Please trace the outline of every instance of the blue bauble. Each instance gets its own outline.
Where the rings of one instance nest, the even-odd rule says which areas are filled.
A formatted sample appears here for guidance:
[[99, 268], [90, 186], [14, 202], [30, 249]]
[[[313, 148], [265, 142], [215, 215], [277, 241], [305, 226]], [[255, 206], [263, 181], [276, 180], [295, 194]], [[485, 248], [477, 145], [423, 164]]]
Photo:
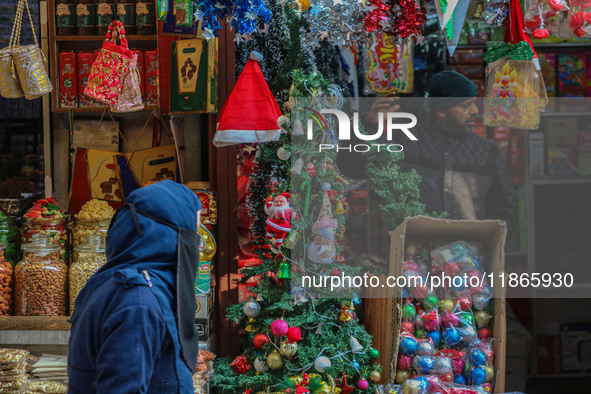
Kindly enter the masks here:
[[354, 368], [358, 370], [360, 369], [360, 365], [359, 362], [355, 361], [353, 361], [352, 364]]
[[402, 293], [402, 298], [404, 299], [408, 298], [408, 290], [405, 288], [403, 288]]
[[454, 383], [465, 385], [466, 384], [466, 380], [463, 375], [459, 375], [454, 377]]
[[439, 346], [441, 342], [441, 335], [439, 331], [431, 331], [426, 333], [426, 337], [429, 339], [430, 338], [433, 342], [434, 347], [439, 347]]
[[452, 346], [457, 345], [460, 341], [461, 337], [459, 331], [453, 328], [448, 328], [450, 329], [446, 329], [443, 333], [443, 338], [447, 346]]
[[480, 385], [486, 382], [486, 371], [482, 368], [473, 368], [470, 372], [470, 383], [473, 385]]
[[413, 338], [403, 338], [400, 344], [400, 349], [404, 354], [409, 355], [414, 355], [416, 351], [417, 345], [417, 341]]
[[419, 388], [422, 390], [427, 390], [429, 386], [429, 382], [426, 378], [422, 377], [418, 377], [415, 379], [419, 384]]
[[482, 350], [478, 349], [472, 349], [470, 353], [470, 360], [472, 364], [474, 367], [478, 367], [482, 366], [486, 363], [486, 359], [487, 359], [486, 355]]
[[434, 359], [431, 357], [422, 357], [417, 360], [416, 367], [417, 371], [421, 374], [426, 375], [430, 374], [432, 372], [434, 365]]

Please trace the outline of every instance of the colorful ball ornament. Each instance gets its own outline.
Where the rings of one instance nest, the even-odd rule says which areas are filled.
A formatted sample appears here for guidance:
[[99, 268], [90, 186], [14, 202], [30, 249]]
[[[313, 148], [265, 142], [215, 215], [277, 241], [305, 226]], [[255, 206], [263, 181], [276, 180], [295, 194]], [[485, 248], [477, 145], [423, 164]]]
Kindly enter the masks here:
[[398, 370], [395, 377], [395, 382], [398, 384], [402, 384], [406, 382], [410, 377], [410, 372], [406, 370]]
[[490, 382], [493, 380], [494, 376], [494, 368], [491, 366], [485, 366], [484, 369], [486, 373], [486, 382]]
[[472, 349], [470, 353], [470, 361], [474, 367], [478, 367], [483, 366], [486, 362], [486, 355], [482, 350], [476, 349]]
[[486, 382], [486, 373], [484, 369], [482, 368], [473, 368], [470, 372], [470, 383], [473, 385], [480, 385]]
[[290, 343], [294, 343], [300, 341], [302, 336], [302, 334], [300, 328], [296, 327], [290, 327], [288, 330], [287, 334], [287, 338]]
[[296, 343], [291, 343], [287, 340], [284, 340], [281, 345], [280, 348], [280, 352], [283, 356], [288, 357], [290, 357], [296, 354], [298, 349], [298, 344]]
[[434, 372], [436, 375], [443, 376], [447, 373], [452, 373], [449, 371], [452, 371], [451, 364], [451, 360], [447, 357], [434, 357]]
[[398, 357], [397, 368], [400, 370], [409, 370], [412, 366], [412, 360], [413, 360], [411, 356], [406, 356], [402, 355]]
[[262, 349], [265, 344], [270, 342], [270, 341], [267, 334], [265, 333], [259, 333], [254, 336], [253, 341], [253, 345], [258, 349]]
[[362, 379], [357, 382], [357, 387], [359, 390], [363, 390], [363, 391], [368, 389], [369, 387], [369, 383], [367, 380], [363, 379]]
[[420, 374], [427, 375], [431, 373], [434, 367], [434, 359], [431, 357], [421, 357], [416, 359], [416, 366], [415, 366], [417, 370]]
[[429, 341], [422, 341], [417, 344], [416, 353], [417, 355], [422, 356], [430, 356], [434, 354], [434, 348], [433, 344]]
[[423, 308], [427, 311], [429, 311], [433, 310], [437, 308], [439, 304], [439, 300], [438, 299], [435, 295], [431, 294], [429, 294], [423, 299], [422, 304]]
[[472, 306], [472, 302], [470, 298], [465, 297], [459, 299], [459, 305], [461, 310], [464, 311], [470, 311]]
[[413, 320], [416, 314], [416, 307], [412, 304], [407, 304], [403, 306], [402, 311], [402, 320], [405, 321], [409, 321]]
[[426, 331], [434, 331], [438, 330], [441, 323], [441, 319], [440, 319], [439, 315], [435, 314], [434, 316], [429, 316], [429, 318], [423, 318], [424, 322], [424, 327]]
[[449, 299], [442, 299], [440, 303], [440, 313], [443, 314], [446, 312], [451, 313], [454, 311], [456, 304], [457, 301]]
[[443, 376], [443, 380], [450, 383], [454, 381], [454, 379], [453, 374], [449, 373], [445, 373]]
[[461, 340], [465, 343], [471, 343], [477, 340], [478, 338], [476, 330], [473, 326], [466, 326], [468, 327], [460, 328], [458, 330], [460, 334], [461, 338]]
[[490, 300], [490, 296], [487, 295], [482, 293], [477, 293], [472, 296], [472, 303], [475, 309], [480, 311], [486, 309], [486, 308], [489, 304]]
[[379, 382], [381, 379], [381, 373], [377, 371], [372, 371], [370, 374], [370, 380], [375, 383]]
[[463, 375], [457, 375], [459, 376], [455, 376], [453, 380], [455, 384], [456, 383], [459, 384], [464, 385], [466, 384], [466, 380]]
[[489, 383], [485, 383], [481, 385], [481, 387], [484, 391], [488, 393], [492, 393], [493, 391], [493, 386]]
[[489, 323], [492, 317], [490, 314], [484, 311], [477, 311], [474, 318], [475, 319], [476, 325], [478, 328], [482, 328], [486, 327]]
[[411, 322], [409, 321], [405, 321], [401, 323], [401, 332], [407, 332], [411, 334], [412, 334], [415, 329], [415, 325]]
[[492, 338], [492, 332], [490, 329], [486, 328], [482, 328], [478, 330], [478, 337], [482, 340], [486, 340]]
[[330, 359], [324, 356], [319, 356], [315, 361], [315, 368], [318, 372], [322, 373], [327, 369], [331, 367], [331, 363]]
[[452, 327], [457, 327], [459, 323], [459, 319], [457, 315], [456, 314], [447, 312], [443, 314], [442, 318], [442, 322], [444, 327], [449, 327], [454, 326]]
[[270, 328], [273, 335], [277, 337], [282, 337], [286, 335], [288, 331], [289, 328], [288, 323], [281, 319], [276, 319], [278, 320], [273, 321]]
[[426, 338], [431, 340], [433, 343], [434, 347], [439, 347], [441, 342], [441, 335], [439, 331], [431, 331], [426, 333]]
[[414, 332], [414, 336], [418, 339], [424, 339], [426, 336], [425, 330], [424, 330], [421, 328], [416, 328]]
[[276, 350], [275, 350], [269, 354], [267, 358], [267, 365], [273, 370], [277, 370], [282, 368], [284, 364], [283, 358], [280, 353]]
[[256, 317], [260, 314], [261, 308], [260, 304], [254, 300], [250, 300], [246, 302], [245, 303], [243, 307], [243, 311], [245, 315], [252, 318]]
[[260, 373], [264, 373], [268, 371], [269, 370], [269, 366], [267, 364], [262, 358], [259, 357], [255, 359], [254, 366], [256, 371]]
[[465, 369], [466, 365], [463, 359], [459, 357], [455, 357], [451, 359], [451, 363], [452, 371], [453, 375], [456, 376], [462, 375]]
[[460, 341], [461, 337], [459, 332], [457, 329], [453, 328], [448, 328], [450, 329], [446, 329], [443, 333], [443, 337], [444, 341], [447, 346], [453, 346], [457, 345]]
[[415, 338], [406, 337], [401, 340], [400, 345], [400, 349], [403, 354], [410, 355], [414, 355], [416, 351], [417, 346], [417, 342]]
[[352, 363], [352, 366], [357, 370], [359, 370], [361, 368], [360, 365], [358, 361], [354, 360]]
[[378, 358], [380, 353], [379, 352], [376, 348], [371, 348], [369, 352], [369, 355], [371, 359], [376, 359]]

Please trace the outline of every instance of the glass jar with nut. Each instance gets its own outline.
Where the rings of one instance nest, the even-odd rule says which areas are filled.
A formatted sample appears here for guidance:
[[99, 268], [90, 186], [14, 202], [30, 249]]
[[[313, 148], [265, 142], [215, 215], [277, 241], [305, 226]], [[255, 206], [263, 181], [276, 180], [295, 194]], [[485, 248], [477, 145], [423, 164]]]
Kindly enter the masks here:
[[113, 208], [105, 201], [94, 199], [84, 204], [79, 212], [76, 216], [76, 222], [74, 227], [72, 230], [72, 245], [74, 249], [80, 245], [83, 245], [86, 241], [88, 236], [94, 234], [106, 237], [109, 228], [110, 222], [115, 212]]
[[68, 271], [67, 266], [61, 258], [61, 246], [54, 244], [45, 234], [37, 233], [32, 236], [32, 242], [22, 246], [24, 257], [17, 265], [15, 269], [15, 315], [20, 316], [66, 316], [67, 298], [67, 277]]
[[6, 245], [1, 243], [0, 244], [0, 316], [9, 316], [12, 311], [12, 292], [13, 270], [12, 265], [9, 260], [5, 260], [4, 256]]
[[74, 251], [74, 261], [70, 268], [69, 275], [70, 305], [70, 314], [73, 314], [74, 310], [75, 300], [79, 293], [93, 274], [106, 262], [105, 247], [105, 237], [95, 234], [87, 237], [85, 244], [77, 246]]

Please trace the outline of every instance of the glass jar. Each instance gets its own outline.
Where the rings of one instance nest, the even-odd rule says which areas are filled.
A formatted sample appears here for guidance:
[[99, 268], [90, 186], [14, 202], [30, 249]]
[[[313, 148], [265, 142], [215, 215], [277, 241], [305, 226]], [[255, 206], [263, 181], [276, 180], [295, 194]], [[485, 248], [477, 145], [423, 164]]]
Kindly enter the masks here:
[[97, 34], [102, 35], [106, 34], [109, 26], [112, 21], [116, 19], [116, 0], [97, 0], [97, 14], [96, 18], [97, 30]]
[[59, 246], [51, 241], [45, 234], [37, 233], [32, 236], [32, 242], [22, 246], [24, 257], [17, 265], [15, 269], [15, 315], [20, 316], [65, 316], [67, 299], [67, 278], [68, 270], [66, 265], [61, 258], [61, 250]]
[[47, 236], [50, 240], [50, 242], [60, 247], [61, 249], [61, 258], [65, 259], [67, 255], [67, 230], [65, 221], [63, 216], [47, 218], [42, 217], [37, 218], [27, 217], [21, 228], [21, 244], [31, 243], [35, 234], [40, 233]]
[[73, 314], [75, 301], [76, 298], [90, 277], [106, 262], [105, 245], [105, 238], [96, 234], [87, 236], [85, 243], [79, 246], [74, 249], [74, 259], [69, 271], [70, 309], [70, 314]]
[[155, 4], [153, 0], [137, 0], [136, 7], [136, 33], [140, 35], [150, 35], [155, 34], [156, 20], [156, 13]]
[[1, 243], [0, 244], [0, 316], [10, 316], [12, 312], [12, 293], [13, 269], [12, 265], [9, 261], [5, 260], [4, 256], [6, 245]]
[[76, 0], [56, 0], [56, 35], [75, 35], [77, 31], [76, 24], [77, 26], [76, 17]]
[[107, 234], [110, 224], [110, 220], [86, 220], [77, 218], [74, 226], [72, 230], [72, 246], [75, 251], [75, 248], [86, 243], [88, 236], [93, 235], [98, 235], [104, 238]]
[[135, 15], [136, 7], [136, 0], [118, 0], [117, 9], [117, 19], [123, 23], [125, 29], [125, 33], [127, 36], [131, 35], [136, 34], [136, 13]]
[[16, 225], [13, 217], [7, 216], [0, 212], [0, 243], [5, 245], [4, 255], [4, 259], [10, 262], [14, 266], [18, 261], [18, 246], [20, 234]]
[[78, 35], [96, 35], [96, 17], [97, 13], [95, 0], [76, 0], [77, 31]]
[[213, 225], [217, 224], [217, 216], [218, 218], [216, 197], [214, 191], [210, 190], [210, 184], [207, 182], [189, 182], [184, 185], [191, 190], [198, 196], [203, 207], [201, 213], [201, 221], [207, 228], [211, 230]]

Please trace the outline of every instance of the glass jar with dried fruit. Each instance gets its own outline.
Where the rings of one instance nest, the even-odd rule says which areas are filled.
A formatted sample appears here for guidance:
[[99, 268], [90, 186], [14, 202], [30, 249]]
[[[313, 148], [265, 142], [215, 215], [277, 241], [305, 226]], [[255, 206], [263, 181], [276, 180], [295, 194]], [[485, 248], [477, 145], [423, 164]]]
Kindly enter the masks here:
[[70, 309], [70, 314], [74, 313], [75, 300], [79, 293], [85, 285], [89, 278], [106, 262], [105, 245], [105, 238], [96, 234], [87, 236], [85, 244], [78, 246], [74, 249], [74, 259], [69, 271]]
[[4, 253], [6, 248], [5, 244], [0, 243], [0, 316], [9, 316], [12, 312], [12, 291], [13, 271], [12, 264], [8, 261], [4, 259]]
[[76, 247], [85, 243], [87, 238], [87, 236], [95, 234], [106, 237], [110, 222], [116, 211], [105, 201], [93, 199], [83, 205], [80, 211], [75, 217], [75, 224], [72, 230], [72, 246], [75, 250]]
[[31, 243], [33, 238], [34, 234], [40, 233], [45, 235], [49, 238], [51, 242], [57, 245], [61, 248], [61, 257], [66, 259], [67, 255], [67, 229], [65, 219], [54, 199], [50, 197], [51, 198], [38, 200], [29, 211], [25, 214], [25, 221], [21, 227], [21, 244]]
[[17, 265], [15, 269], [15, 315], [20, 316], [65, 316], [67, 300], [67, 280], [68, 268], [61, 258], [59, 245], [54, 244], [45, 234], [37, 233], [32, 236], [32, 242], [22, 245], [24, 257]]

